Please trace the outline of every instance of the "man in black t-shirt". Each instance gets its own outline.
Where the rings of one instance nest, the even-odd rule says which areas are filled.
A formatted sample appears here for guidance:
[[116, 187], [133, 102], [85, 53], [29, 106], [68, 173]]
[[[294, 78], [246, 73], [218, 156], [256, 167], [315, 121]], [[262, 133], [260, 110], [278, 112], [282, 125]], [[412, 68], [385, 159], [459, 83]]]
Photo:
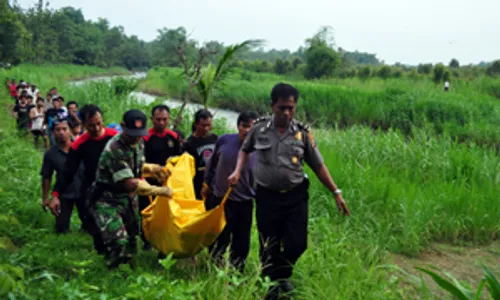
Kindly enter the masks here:
[[[64, 167], [71, 145], [71, 135], [67, 119], [59, 120], [55, 119], [53, 128], [55, 139], [57, 144], [48, 149], [44, 155], [43, 164], [40, 173], [42, 177], [42, 189], [43, 205], [44, 209], [50, 205], [49, 193], [53, 175], [55, 171], [58, 181], [62, 181], [61, 176], [63, 176]], [[83, 177], [82, 166], [71, 184], [61, 196], [61, 212], [56, 218], [56, 233], [68, 233], [70, 228], [70, 223], [73, 207], [77, 207], [79, 216], [82, 223], [82, 229], [85, 222], [85, 209], [80, 197], [80, 184]]]
[[196, 165], [196, 173], [193, 181], [195, 192], [197, 199], [202, 199], [201, 192], [206, 164], [211, 157], [215, 147], [218, 138], [216, 134], [211, 133], [212, 127], [212, 115], [207, 109], [201, 109], [195, 113], [195, 119], [193, 125], [193, 133], [186, 141], [183, 146], [183, 150], [184, 150], [194, 157]]
[[13, 112], [14, 112], [14, 116], [16, 119], [17, 124], [17, 128], [20, 132], [25, 134], [28, 132], [29, 124], [29, 114], [28, 109], [29, 109], [25, 94], [24, 94], [19, 98], [19, 103], [15, 105]]
[[[170, 111], [167, 105], [158, 105], [152, 108], [152, 115], [151, 119], [154, 127], [148, 130], [148, 135], [143, 137], [145, 148], [145, 156], [146, 162], [164, 166], [169, 157], [180, 155], [181, 153], [181, 146], [176, 132], [168, 129], [170, 117]], [[150, 204], [148, 197], [139, 197], [139, 206], [140, 212]], [[144, 244], [143, 247], [146, 250], [150, 249], [151, 245], [146, 240], [142, 230], [141, 231], [141, 238]], [[162, 182], [158, 182], [151, 178], [146, 179], [152, 185], [160, 186]]]
[[[78, 172], [81, 164], [83, 164], [83, 179], [81, 185], [81, 200], [85, 200], [87, 195], [88, 191], [95, 179], [99, 160], [101, 154], [108, 141], [118, 133], [116, 130], [104, 127], [103, 123], [101, 110], [95, 105], [85, 105], [81, 110], [82, 121], [85, 128], [86, 132], [75, 140], [72, 144], [66, 160], [62, 176], [58, 177], [52, 193], [52, 200], [50, 204], [51, 211], [57, 216], [61, 213], [61, 204], [59, 196], [64, 194], [70, 186]], [[88, 203], [84, 203], [85, 208], [84, 225], [85, 229], [91, 234], [94, 240], [94, 247], [98, 253], [103, 254], [105, 249], [99, 229], [89, 211]]]

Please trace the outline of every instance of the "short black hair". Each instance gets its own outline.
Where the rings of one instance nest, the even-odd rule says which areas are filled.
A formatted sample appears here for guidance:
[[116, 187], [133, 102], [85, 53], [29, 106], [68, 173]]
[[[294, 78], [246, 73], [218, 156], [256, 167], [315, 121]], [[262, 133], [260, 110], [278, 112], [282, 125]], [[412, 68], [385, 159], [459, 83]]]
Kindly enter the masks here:
[[81, 122], [75, 119], [69, 119], [68, 122], [69, 127], [72, 129], [78, 126], [81, 126], [82, 124]]
[[169, 113], [170, 113], [170, 109], [167, 105], [161, 104], [159, 105], [157, 105], [152, 108], [152, 112], [151, 113], [153, 117], [155, 115], [153, 114], [157, 111], [165, 111], [165, 110]]
[[33, 99], [33, 96], [30, 94], [29, 94], [25, 96], [27, 97], [25, 98], [30, 99], [30, 98]]
[[76, 105], [77, 109], [79, 107], [76, 101], [69, 101], [66, 105], [68, 108], [70, 105], [74, 105], [72, 104]]
[[291, 85], [283, 83], [277, 83], [273, 88], [271, 92], [271, 96], [272, 104], [274, 105], [280, 99], [288, 99], [291, 95], [294, 99], [294, 102], [297, 103], [299, 98], [299, 93], [297, 89]]
[[213, 118], [213, 116], [211, 112], [206, 109], [199, 109], [195, 114], [194, 119], [194, 123], [198, 123], [201, 119], [206, 119]]
[[101, 110], [97, 105], [91, 104], [86, 104], [88, 105], [84, 105], [80, 110], [81, 119], [82, 123], [84, 123], [88, 120], [95, 116], [98, 112], [99, 113], [102, 115], [102, 111]]
[[52, 131], [55, 131], [56, 125], [60, 124], [61, 123], [66, 122], [68, 125], [69, 128], [70, 126], [69, 122], [67, 118], [61, 118], [57, 117], [53, 120], [52, 127]]
[[200, 120], [205, 119], [213, 118], [213, 115], [208, 110], [204, 109], [200, 109], [195, 113], [194, 120], [192, 124], [191, 129], [193, 133], [196, 131], [195, 124], [199, 122]]
[[247, 123], [252, 120], [256, 120], [258, 118], [258, 114], [252, 111], [246, 111], [248, 112], [244, 112], [240, 113], [237, 119], [237, 126], [241, 125], [239, 124], [242, 123]]
[[36, 102], [41, 102], [39, 101], [44, 102], [46, 101], [42, 98], [40, 97], [39, 97], [36, 99]]

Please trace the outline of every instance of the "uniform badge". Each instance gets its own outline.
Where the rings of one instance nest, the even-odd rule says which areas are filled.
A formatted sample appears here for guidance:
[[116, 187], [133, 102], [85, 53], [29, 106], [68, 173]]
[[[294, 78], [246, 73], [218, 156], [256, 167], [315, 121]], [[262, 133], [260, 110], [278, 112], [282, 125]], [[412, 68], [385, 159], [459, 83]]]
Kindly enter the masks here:
[[302, 132], [300, 131], [298, 131], [295, 136], [295, 138], [299, 141], [303, 140], [302, 139]]
[[136, 120], [135, 123], [136, 128], [142, 128], [143, 124], [142, 120]]
[[298, 162], [298, 157], [294, 156], [292, 158], [292, 162], [295, 164], [299, 163]]
[[173, 146], [174, 148], [174, 144], [170, 139], [167, 143], [168, 147], [172, 148]]

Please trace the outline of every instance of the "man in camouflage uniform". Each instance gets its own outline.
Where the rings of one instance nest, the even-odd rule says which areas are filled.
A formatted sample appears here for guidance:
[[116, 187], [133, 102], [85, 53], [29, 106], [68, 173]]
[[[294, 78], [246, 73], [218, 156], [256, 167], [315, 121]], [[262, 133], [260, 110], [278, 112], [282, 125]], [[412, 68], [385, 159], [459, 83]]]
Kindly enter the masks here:
[[[106, 256], [108, 267], [113, 268], [122, 263], [127, 263], [136, 251], [136, 237], [139, 231], [137, 213], [138, 215], [138, 205], [136, 192], [144, 195], [159, 194], [171, 196], [171, 191], [166, 187], [151, 187], [144, 180], [140, 180], [142, 176], [144, 163], [144, 147], [142, 136], [147, 135], [146, 124], [147, 120], [145, 114], [137, 110], [130, 110], [125, 113], [121, 126], [124, 132], [112, 138], [107, 144], [100, 157], [96, 180], [94, 184], [91, 200], [97, 225], [99, 227], [106, 250]], [[149, 166], [148, 173], [162, 173], [161, 166]]]

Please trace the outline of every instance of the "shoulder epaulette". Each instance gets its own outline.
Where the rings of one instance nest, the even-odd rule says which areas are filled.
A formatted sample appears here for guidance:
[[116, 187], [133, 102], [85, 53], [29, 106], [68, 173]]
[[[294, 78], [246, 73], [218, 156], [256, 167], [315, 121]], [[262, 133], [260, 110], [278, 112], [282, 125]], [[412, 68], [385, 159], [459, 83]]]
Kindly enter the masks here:
[[270, 120], [270, 117], [268, 116], [263, 116], [265, 117], [261, 117], [255, 120], [253, 124], [255, 125], [259, 123], [265, 122]]
[[296, 124], [299, 129], [305, 131], [305, 132], [309, 132], [310, 131], [310, 127], [308, 125], [301, 123], [303, 122], [297, 121], [296, 120]]

